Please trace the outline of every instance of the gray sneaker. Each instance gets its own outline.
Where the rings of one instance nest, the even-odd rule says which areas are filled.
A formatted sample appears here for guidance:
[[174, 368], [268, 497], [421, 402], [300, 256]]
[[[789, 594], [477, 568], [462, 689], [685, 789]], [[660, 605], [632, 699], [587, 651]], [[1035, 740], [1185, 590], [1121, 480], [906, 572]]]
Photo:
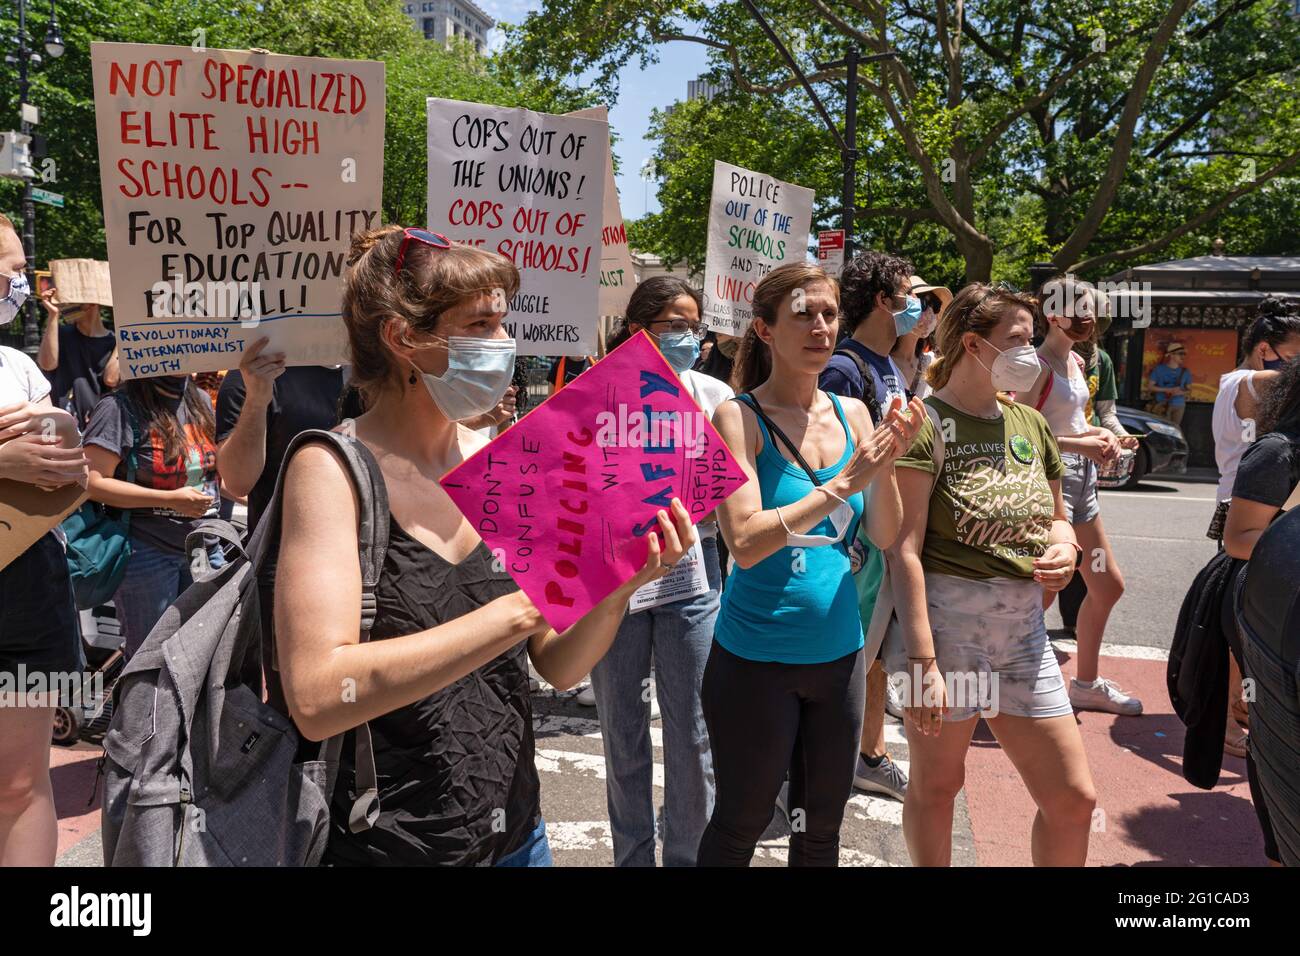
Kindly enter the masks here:
[[886, 755], [878, 766], [872, 767], [867, 763], [863, 755], [859, 753], [854, 778], [854, 786], [866, 792], [885, 794], [901, 801], [905, 797], [908, 781], [906, 773]]

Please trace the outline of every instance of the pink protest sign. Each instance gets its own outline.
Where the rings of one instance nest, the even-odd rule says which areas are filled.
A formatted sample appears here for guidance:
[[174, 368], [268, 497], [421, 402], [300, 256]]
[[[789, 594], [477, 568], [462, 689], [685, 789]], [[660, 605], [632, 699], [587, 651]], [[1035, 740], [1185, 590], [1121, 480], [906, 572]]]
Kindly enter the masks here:
[[678, 496], [697, 524], [746, 481], [737, 461], [645, 333], [638, 333], [443, 478], [442, 486], [554, 629], [564, 631], [640, 569], [649, 551], [644, 535], [657, 527], [656, 514]]

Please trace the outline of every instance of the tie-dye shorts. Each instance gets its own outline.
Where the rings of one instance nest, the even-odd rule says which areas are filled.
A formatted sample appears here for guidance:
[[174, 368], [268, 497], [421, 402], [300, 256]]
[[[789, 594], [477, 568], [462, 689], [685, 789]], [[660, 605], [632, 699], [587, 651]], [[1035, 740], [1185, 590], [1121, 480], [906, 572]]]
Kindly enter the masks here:
[[[1066, 686], [1044, 623], [1041, 586], [1032, 580], [1003, 578], [972, 580], [927, 571], [924, 575], [928, 608], [937, 665], [944, 678], [950, 709], [946, 721], [963, 721], [978, 715], [990, 717], [1002, 714], [1035, 718], [1056, 717], [1072, 713]], [[898, 618], [890, 622], [884, 645], [884, 659], [890, 678], [903, 701], [925, 702], [925, 688], [911, 675]]]

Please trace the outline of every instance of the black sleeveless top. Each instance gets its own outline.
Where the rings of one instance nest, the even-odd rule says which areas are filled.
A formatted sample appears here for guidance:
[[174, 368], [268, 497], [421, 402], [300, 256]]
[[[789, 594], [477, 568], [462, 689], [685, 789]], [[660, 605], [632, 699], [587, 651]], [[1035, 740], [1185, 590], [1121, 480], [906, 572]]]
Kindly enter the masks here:
[[[331, 809], [331, 830], [324, 863], [336, 865], [490, 865], [522, 846], [541, 820], [527, 665], [527, 643], [523, 642], [437, 693], [371, 721], [381, 812], [375, 827], [356, 835], [346, 824], [355, 793], [353, 734], [347, 734]], [[519, 588], [506, 573], [493, 571], [493, 553], [482, 543], [460, 563], [454, 566], [406, 533], [390, 515], [390, 543], [377, 589], [377, 614], [371, 641], [414, 633], [453, 620]]]

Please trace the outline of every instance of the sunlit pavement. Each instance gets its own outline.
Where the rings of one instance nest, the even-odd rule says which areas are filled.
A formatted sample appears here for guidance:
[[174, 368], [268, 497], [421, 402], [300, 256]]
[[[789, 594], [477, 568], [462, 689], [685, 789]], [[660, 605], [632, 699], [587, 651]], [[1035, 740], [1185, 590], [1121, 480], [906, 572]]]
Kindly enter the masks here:
[[[1089, 865], [1263, 865], [1262, 845], [1248, 793], [1243, 760], [1226, 756], [1219, 786], [1204, 792], [1186, 783], [1180, 774], [1183, 731], [1167, 700], [1164, 660], [1180, 601], [1195, 573], [1215, 551], [1203, 534], [1213, 509], [1213, 485], [1156, 480], [1135, 493], [1102, 493], [1103, 514], [1115, 554], [1126, 576], [1128, 591], [1112, 616], [1100, 672], [1143, 700], [1147, 711], [1139, 718], [1090, 713], [1076, 714], [1099, 797], [1089, 856]], [[543, 809], [557, 865], [611, 865], [613, 857], [607, 810], [599, 723], [595, 709], [580, 708], [570, 695], [544, 690], [533, 698]], [[985, 726], [979, 727], [968, 761], [966, 788], [958, 802], [954, 831], [955, 865], [1030, 865], [1029, 834], [1035, 808], [1017, 775]], [[82, 742], [73, 748], [55, 748], [51, 759], [59, 820], [60, 865], [101, 865], [98, 796], [88, 808], [100, 748]], [[901, 828], [901, 803], [886, 798], [856, 794], [846, 809], [841, 846], [841, 865], [909, 865]], [[754, 865], [785, 865], [790, 830], [776, 812], [756, 854]], [[891, 720], [886, 730], [892, 756], [907, 766], [907, 748], [902, 726]], [[659, 722], [654, 722], [655, 804], [662, 805], [663, 757]], [[1058, 654], [1067, 678], [1073, 674], [1072, 642], [1057, 640]], [[1048, 615], [1048, 628], [1060, 627], [1055, 608]]]

